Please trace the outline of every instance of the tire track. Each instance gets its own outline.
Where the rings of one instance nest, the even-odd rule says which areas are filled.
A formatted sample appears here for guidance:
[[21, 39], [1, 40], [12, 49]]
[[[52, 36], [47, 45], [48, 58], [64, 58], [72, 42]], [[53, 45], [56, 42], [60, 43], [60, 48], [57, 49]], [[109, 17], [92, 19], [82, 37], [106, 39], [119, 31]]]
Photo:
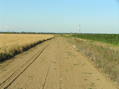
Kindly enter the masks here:
[[42, 86], [42, 89], [45, 89], [45, 87], [47, 80], [50, 69], [51, 65], [50, 65], [46, 74], [46, 76], [44, 82]]
[[20, 75], [22, 75], [30, 66], [31, 65], [37, 60], [37, 59], [44, 51], [48, 46], [47, 44], [46, 46], [41, 49], [40, 50], [39, 52], [32, 56], [32, 58], [24, 63], [20, 68], [13, 73], [10, 75], [12, 76], [10, 76], [4, 81], [0, 84], [0, 89], [8, 89], [9, 86], [14, 82], [15, 82], [16, 79], [20, 77]]

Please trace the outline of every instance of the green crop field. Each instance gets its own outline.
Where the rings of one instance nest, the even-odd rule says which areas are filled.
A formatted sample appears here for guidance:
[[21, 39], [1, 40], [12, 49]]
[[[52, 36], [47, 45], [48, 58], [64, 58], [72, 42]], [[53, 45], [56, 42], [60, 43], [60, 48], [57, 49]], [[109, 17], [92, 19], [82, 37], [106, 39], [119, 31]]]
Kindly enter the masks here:
[[71, 36], [75, 37], [87, 39], [92, 40], [100, 41], [110, 43], [115, 45], [119, 45], [119, 34], [74, 34]]

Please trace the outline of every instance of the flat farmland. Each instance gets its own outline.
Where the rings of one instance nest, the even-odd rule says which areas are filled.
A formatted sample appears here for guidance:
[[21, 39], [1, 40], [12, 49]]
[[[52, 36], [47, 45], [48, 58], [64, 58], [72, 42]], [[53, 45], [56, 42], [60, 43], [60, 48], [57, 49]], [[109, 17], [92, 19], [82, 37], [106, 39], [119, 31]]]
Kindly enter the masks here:
[[[24, 45], [27, 45], [36, 43], [37, 45], [26, 51], [17, 55], [9, 60], [0, 63], [0, 89], [119, 89], [119, 87], [117, 83], [109, 78], [104, 72], [99, 69], [101, 68], [96, 67], [97, 62], [95, 63], [86, 55], [83, 52], [85, 51], [89, 53], [93, 51], [94, 51], [93, 55], [95, 55], [96, 52], [97, 54], [96, 48], [92, 48], [92, 46], [94, 45], [86, 43], [89, 41], [84, 42], [79, 38], [74, 38], [56, 35], [54, 35], [55, 37], [54, 38], [50, 40], [46, 40], [47, 39], [51, 38], [54, 36], [52, 35], [20, 35], [22, 34], [14, 36], [16, 35], [11, 35], [11, 40], [7, 41], [6, 41], [1, 45], [5, 46], [6, 50], [12, 50], [8, 47], [15, 48], [17, 49], [16, 45], [21, 47], [20, 51], [24, 50]], [[101, 60], [107, 60], [105, 59], [100, 59], [104, 57], [100, 54], [104, 52], [100, 51], [98, 58]], [[7, 37], [5, 38], [0, 38], [5, 40], [10, 39], [10, 34], [8, 37], [4, 35], [0, 37]], [[45, 40], [40, 44], [39, 44], [41, 40]], [[11, 42], [10, 46], [3, 45], [6, 44], [10, 44]], [[87, 48], [89, 48], [89, 51], [86, 49]], [[119, 73], [115, 72], [113, 72], [117, 74]], [[103, 50], [106, 54], [105, 50]], [[113, 67], [116, 69], [114, 66]]]
[[37, 44], [45, 40], [49, 39], [53, 37], [53, 35], [42, 34], [38, 35], [40, 34], [0, 34], [0, 61], [4, 61], [6, 59], [15, 55], [16, 54], [23, 52], [23, 51], [28, 49]]

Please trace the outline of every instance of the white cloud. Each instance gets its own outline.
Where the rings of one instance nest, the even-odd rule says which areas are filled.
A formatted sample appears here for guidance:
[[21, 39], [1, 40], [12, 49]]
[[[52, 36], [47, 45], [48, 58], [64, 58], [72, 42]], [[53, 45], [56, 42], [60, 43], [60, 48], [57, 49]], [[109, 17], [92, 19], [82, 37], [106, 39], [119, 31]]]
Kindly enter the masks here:
[[18, 26], [14, 25], [0, 25], [0, 31], [16, 31], [24, 29], [23, 28], [23, 27]]

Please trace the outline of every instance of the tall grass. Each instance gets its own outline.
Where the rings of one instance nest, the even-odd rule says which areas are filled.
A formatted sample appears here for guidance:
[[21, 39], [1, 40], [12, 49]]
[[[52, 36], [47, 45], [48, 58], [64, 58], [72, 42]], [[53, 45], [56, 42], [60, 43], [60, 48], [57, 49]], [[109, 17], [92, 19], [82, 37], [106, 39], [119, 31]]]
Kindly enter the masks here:
[[16, 55], [17, 54], [22, 52], [40, 43], [40, 42], [44, 41], [53, 37], [53, 35], [45, 35], [31, 34], [0, 34], [0, 62], [10, 58]]

